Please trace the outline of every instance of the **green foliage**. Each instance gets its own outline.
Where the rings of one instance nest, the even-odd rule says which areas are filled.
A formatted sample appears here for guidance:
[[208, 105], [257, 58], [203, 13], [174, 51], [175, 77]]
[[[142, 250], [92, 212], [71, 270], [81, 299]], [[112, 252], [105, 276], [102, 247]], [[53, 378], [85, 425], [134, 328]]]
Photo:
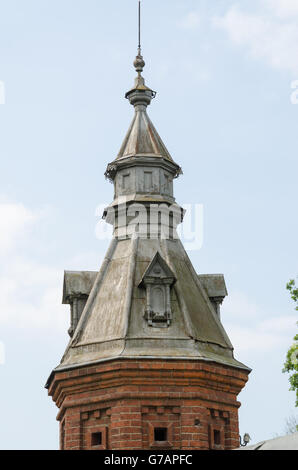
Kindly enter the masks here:
[[298, 431], [298, 416], [292, 415], [290, 417], [286, 419], [286, 426], [285, 431], [287, 435], [292, 434]]
[[[291, 386], [289, 390], [296, 391], [296, 405], [298, 408], [298, 334], [296, 334], [294, 338], [294, 342], [287, 352], [286, 361], [284, 365], [283, 372], [287, 372], [292, 375], [288, 378]], [[296, 309], [298, 312], [298, 288], [297, 288], [294, 280], [290, 280], [290, 281], [287, 285], [287, 290], [289, 290], [291, 297], [296, 304]]]
[[296, 304], [296, 309], [298, 312], [298, 289], [295, 284], [295, 281], [291, 279], [287, 285], [287, 290], [289, 290], [291, 295], [291, 297], [297, 305]]

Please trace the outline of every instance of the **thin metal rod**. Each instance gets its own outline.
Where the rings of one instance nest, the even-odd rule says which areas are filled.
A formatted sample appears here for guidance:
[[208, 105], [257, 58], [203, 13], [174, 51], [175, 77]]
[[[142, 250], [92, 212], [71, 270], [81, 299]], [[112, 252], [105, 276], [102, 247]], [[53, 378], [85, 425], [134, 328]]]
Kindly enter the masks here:
[[138, 49], [141, 50], [141, 0], [139, 0], [138, 11]]

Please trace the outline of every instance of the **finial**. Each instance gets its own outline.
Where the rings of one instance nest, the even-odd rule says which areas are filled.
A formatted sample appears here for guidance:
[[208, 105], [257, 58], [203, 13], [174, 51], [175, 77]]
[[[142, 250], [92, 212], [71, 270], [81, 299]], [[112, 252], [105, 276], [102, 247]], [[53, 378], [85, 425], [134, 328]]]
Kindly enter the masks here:
[[126, 93], [125, 97], [129, 99], [130, 103], [135, 106], [141, 104], [147, 106], [156, 95], [156, 93], [145, 85], [145, 81], [143, 76], [141, 74], [145, 65], [145, 62], [142, 55], [141, 50], [141, 0], [139, 0], [138, 3], [138, 50], [137, 55], [134, 62], [134, 66], [138, 74], [135, 79], [135, 83], [133, 89]]
[[140, 55], [141, 53], [141, 0], [139, 0], [138, 5], [138, 51]]
[[142, 72], [145, 65], [145, 63], [143, 59], [143, 57], [139, 52], [134, 62], [134, 66], [140, 77], [141, 72]]
[[134, 66], [140, 78], [141, 72], [142, 72], [145, 65], [142, 54], [141, 53], [141, 0], [139, 0], [138, 5], [138, 52], [136, 58], [134, 62]]

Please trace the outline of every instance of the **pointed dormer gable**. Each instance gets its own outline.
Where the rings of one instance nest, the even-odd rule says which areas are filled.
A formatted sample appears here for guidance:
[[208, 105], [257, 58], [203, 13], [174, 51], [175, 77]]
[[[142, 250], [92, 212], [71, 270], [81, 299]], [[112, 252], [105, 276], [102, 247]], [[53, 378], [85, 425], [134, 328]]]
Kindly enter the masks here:
[[162, 257], [159, 252], [157, 252], [144, 273], [141, 281], [139, 286], [144, 286], [149, 283], [153, 283], [159, 280], [165, 284], [172, 285], [175, 283], [176, 279], [173, 273], [169, 267], [166, 262]]

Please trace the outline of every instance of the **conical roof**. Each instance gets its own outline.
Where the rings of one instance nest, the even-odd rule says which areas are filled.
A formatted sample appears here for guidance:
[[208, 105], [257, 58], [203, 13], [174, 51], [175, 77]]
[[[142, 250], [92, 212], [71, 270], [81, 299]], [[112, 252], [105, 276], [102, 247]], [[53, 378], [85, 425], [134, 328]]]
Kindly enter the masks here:
[[139, 47], [139, 49], [134, 65], [138, 73], [134, 86], [125, 96], [135, 108], [135, 115], [124, 140], [116, 160], [132, 156], [144, 156], [161, 157], [173, 162], [171, 156], [149, 117], [146, 109], [157, 93], [146, 86], [144, 78], [141, 73], [145, 64]]
[[145, 106], [141, 105], [136, 106], [135, 115], [124, 140], [120, 150], [116, 159], [117, 160], [128, 157], [135, 156], [147, 156], [162, 157], [173, 162], [171, 156], [149, 117]]

